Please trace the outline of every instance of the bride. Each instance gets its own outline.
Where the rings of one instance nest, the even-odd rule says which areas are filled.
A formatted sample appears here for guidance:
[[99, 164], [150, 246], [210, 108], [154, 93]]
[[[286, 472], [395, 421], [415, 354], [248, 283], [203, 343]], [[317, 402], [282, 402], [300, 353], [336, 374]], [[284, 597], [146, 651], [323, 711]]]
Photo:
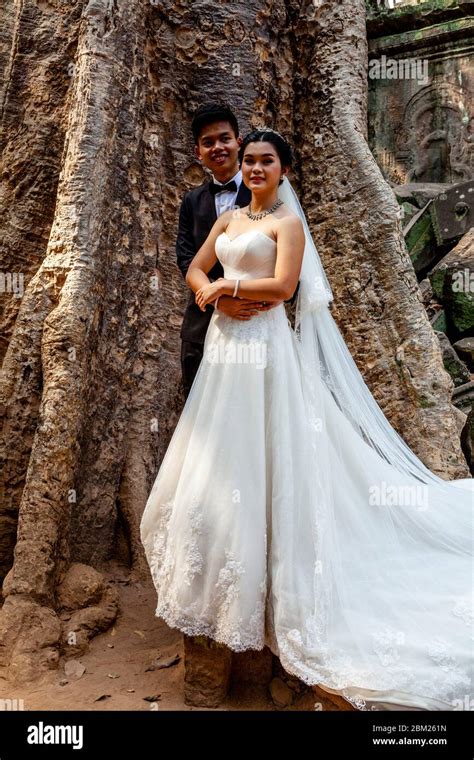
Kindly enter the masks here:
[[[224, 294], [279, 303], [247, 320], [235, 320], [214, 309], [206, 336], [203, 359], [147, 501], [141, 523], [141, 538], [158, 596], [156, 615], [188, 635], [206, 635], [237, 651], [269, 647], [289, 674], [343, 697], [360, 710], [473, 710], [472, 675], [473, 620], [472, 585], [473, 479], [446, 482], [426, 468], [389, 423], [365, 383], [329, 311], [333, 295], [297, 198], [286, 176], [292, 152], [285, 139], [273, 130], [263, 129], [248, 134], [240, 148], [243, 180], [253, 195], [249, 207], [223, 213], [188, 269], [187, 280], [201, 309]], [[294, 331], [281, 301], [290, 297], [300, 280]], [[219, 259], [226, 276], [210, 284], [207, 273]]]

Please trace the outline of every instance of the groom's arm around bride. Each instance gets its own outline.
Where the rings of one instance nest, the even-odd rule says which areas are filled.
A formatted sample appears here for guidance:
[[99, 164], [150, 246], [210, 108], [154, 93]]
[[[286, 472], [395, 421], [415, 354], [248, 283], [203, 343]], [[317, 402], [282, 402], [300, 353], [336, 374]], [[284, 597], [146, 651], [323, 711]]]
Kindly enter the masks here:
[[[238, 160], [238, 152], [242, 139], [239, 135], [238, 123], [235, 115], [226, 105], [211, 103], [197, 110], [192, 123], [196, 156], [212, 175], [212, 179], [185, 194], [180, 209], [176, 249], [177, 263], [184, 278], [192, 260], [207, 238], [217, 218], [230, 208], [245, 207], [250, 202], [251, 193], [243, 183]], [[214, 307], [208, 304], [204, 312], [195, 304], [195, 293], [190, 290], [180, 333], [181, 341], [181, 363], [184, 392], [187, 397], [202, 358], [206, 333]], [[220, 296], [217, 309], [233, 319], [250, 320], [258, 311], [273, 308], [278, 302], [266, 306], [260, 301]], [[212, 282], [225, 274], [222, 265], [218, 262], [207, 275]]]

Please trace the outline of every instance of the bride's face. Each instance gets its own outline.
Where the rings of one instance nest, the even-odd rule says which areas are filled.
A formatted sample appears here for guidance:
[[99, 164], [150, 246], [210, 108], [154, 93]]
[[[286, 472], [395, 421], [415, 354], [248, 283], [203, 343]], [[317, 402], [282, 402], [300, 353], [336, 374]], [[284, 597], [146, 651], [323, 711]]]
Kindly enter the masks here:
[[266, 193], [273, 191], [278, 187], [282, 174], [286, 174], [286, 169], [282, 168], [281, 162], [275, 147], [271, 142], [253, 142], [248, 144], [245, 150], [242, 161], [242, 174], [245, 185], [253, 192], [261, 193], [263, 191]]

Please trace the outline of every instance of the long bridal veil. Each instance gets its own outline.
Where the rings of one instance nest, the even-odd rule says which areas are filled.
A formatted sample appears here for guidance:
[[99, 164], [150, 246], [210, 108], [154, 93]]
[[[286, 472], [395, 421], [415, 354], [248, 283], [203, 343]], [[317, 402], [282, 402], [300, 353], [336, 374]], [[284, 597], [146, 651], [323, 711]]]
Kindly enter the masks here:
[[[296, 332], [300, 337], [302, 354], [309, 384], [315, 374], [321, 377], [333, 393], [334, 398], [361, 436], [387, 461], [398, 469], [414, 476], [423, 483], [445, 485], [445, 481], [428, 469], [409, 447], [390, 424], [366, 384], [341, 335], [328, 307], [334, 297], [298, 198], [286, 176], [279, 190], [279, 196], [302, 220], [305, 231], [305, 249], [300, 278], [299, 296], [296, 311]], [[474, 479], [463, 479], [450, 484], [472, 486]]]
[[[299, 201], [289, 181], [285, 178], [279, 189], [279, 197], [302, 219], [306, 239], [296, 311], [295, 329], [308, 422], [308, 448], [310, 452], [312, 494], [299, 514], [289, 517], [285, 529], [285, 556], [279, 559], [279, 571], [288, 585], [278, 629], [287, 631], [279, 652], [282, 664], [310, 685], [315, 683], [348, 699], [361, 709], [472, 709], [472, 648], [473, 638], [472, 555], [474, 480], [445, 481], [428, 469], [390, 424], [363, 379], [329, 310], [333, 295]], [[301, 546], [302, 525], [312, 538]]]

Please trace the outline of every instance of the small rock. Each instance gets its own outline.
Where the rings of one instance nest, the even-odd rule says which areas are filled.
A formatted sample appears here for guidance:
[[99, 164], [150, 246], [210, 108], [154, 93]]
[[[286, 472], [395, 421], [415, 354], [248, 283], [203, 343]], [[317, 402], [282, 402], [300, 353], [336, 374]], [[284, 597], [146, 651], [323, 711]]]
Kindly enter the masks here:
[[470, 370], [474, 372], [474, 337], [466, 337], [456, 342], [453, 346], [458, 355], [462, 360], [466, 362]]
[[466, 365], [461, 360], [458, 355], [461, 352], [456, 353], [455, 347], [463, 341], [459, 341], [453, 348], [448, 338], [443, 332], [436, 331], [436, 334], [440, 342], [443, 358], [443, 363], [445, 368], [452, 378], [456, 387], [460, 386], [470, 381], [470, 374]]
[[429, 305], [433, 297], [433, 291], [430, 279], [426, 278], [420, 282], [419, 285], [422, 297], [422, 300], [425, 307]]
[[273, 678], [269, 686], [271, 697], [275, 705], [282, 708], [289, 706], [293, 700], [293, 696], [292, 692], [282, 679], [277, 677], [278, 678]]
[[120, 677], [120, 675], [118, 674], [109, 673], [106, 675], [110, 678], [115, 679]]
[[158, 664], [158, 668], [156, 669], [161, 669], [170, 667], [178, 663], [179, 663], [180, 659], [181, 659], [179, 654], [175, 654], [175, 655], [159, 663]]
[[167, 668], [172, 666], [176, 664], [180, 661], [180, 657], [178, 653], [173, 656], [162, 660], [158, 658], [153, 661], [146, 669], [145, 672], [150, 671]]
[[86, 669], [84, 665], [78, 660], [71, 659], [65, 662], [64, 669], [65, 675], [79, 679], [84, 673]]
[[57, 605], [60, 610], [68, 611], [80, 609], [99, 602], [103, 594], [105, 586], [105, 580], [101, 573], [89, 566], [82, 563], [73, 563], [69, 568], [58, 588], [57, 593]]
[[103, 694], [94, 700], [94, 702], [99, 701], [106, 700], [104, 699], [111, 698], [111, 695], [109, 694]]
[[66, 679], [62, 679], [59, 681], [59, 685], [62, 686], [64, 686], [68, 684], [70, 682]]
[[135, 689], [127, 689], [126, 691], [129, 693], [134, 693], [135, 691]]
[[147, 696], [143, 697], [143, 700], [151, 702], [153, 702], [157, 701], [161, 699], [161, 694], [157, 694], [152, 696]]

